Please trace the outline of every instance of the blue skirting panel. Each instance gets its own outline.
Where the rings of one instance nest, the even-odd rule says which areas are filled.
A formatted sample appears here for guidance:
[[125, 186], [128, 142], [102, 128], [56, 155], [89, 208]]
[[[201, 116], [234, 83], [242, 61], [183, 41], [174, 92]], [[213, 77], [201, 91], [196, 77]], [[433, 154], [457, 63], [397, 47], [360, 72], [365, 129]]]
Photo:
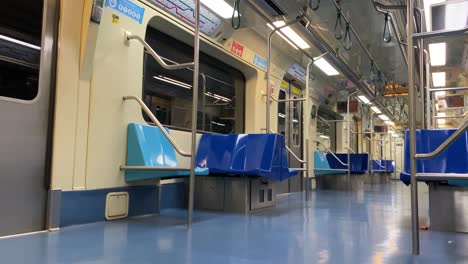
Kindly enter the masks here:
[[158, 204], [158, 198], [159, 194], [158, 187], [154, 185], [148, 186], [132, 186], [115, 188], [91, 190], [69, 191], [62, 192], [61, 198], [60, 225], [61, 227], [80, 224], [93, 223], [91, 222], [105, 221], [105, 206], [107, 194], [111, 192], [129, 192], [129, 217], [134, 216], [152, 214], [158, 213], [160, 209], [168, 208], [176, 208], [185, 207], [186, 203], [185, 187], [185, 183], [176, 183], [174, 184], [162, 185], [160, 208]]

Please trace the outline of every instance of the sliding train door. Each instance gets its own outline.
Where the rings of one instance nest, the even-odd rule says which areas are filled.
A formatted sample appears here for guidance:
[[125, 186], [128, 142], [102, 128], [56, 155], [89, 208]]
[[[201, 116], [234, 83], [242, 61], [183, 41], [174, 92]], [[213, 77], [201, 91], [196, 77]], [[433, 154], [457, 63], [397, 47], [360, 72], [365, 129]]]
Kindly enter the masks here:
[[55, 43], [58, 4], [58, 0], [4, 0], [3, 7], [3, 13], [0, 17], [0, 213], [0, 236], [36, 231], [45, 229], [48, 181], [48, 156], [50, 144], [51, 94], [55, 76], [54, 71], [55, 57], [53, 52]]
[[[278, 102], [278, 133], [285, 135], [286, 145], [300, 158], [302, 158], [302, 139], [303, 135], [302, 120], [302, 109], [300, 101], [293, 101], [289, 102]], [[302, 173], [297, 176], [293, 177], [286, 181], [280, 182], [277, 187], [278, 188], [277, 193], [300, 192], [302, 189], [303, 182]], [[297, 99], [302, 97], [302, 90], [286, 81], [283, 81], [281, 87], [278, 98], [279, 100], [290, 99]], [[289, 165], [290, 168], [298, 168], [302, 165], [288, 151]]]

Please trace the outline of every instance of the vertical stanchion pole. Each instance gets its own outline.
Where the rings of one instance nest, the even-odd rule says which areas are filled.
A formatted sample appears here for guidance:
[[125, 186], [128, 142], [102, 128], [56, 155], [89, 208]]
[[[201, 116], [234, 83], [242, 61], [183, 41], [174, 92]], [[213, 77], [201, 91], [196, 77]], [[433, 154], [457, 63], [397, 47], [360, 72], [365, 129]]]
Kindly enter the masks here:
[[394, 141], [394, 160], [395, 164], [394, 169], [394, 179], [397, 179], [397, 160], [396, 162], [397, 156], [397, 150], [396, 152], [397, 146], [397, 142], [396, 144], [397, 138], [395, 138]]
[[412, 234], [412, 251], [413, 255], [419, 255], [419, 229], [418, 206], [418, 193], [416, 175], [416, 161], [415, 157], [416, 153], [416, 128], [415, 107], [416, 95], [415, 97], [414, 76], [414, 61], [413, 30], [413, 19], [414, 1], [410, 0], [407, 3], [407, 37], [408, 73], [409, 103], [408, 101], [409, 109], [409, 127], [410, 161], [411, 189], [411, 212]]
[[194, 59], [193, 82], [193, 86], [192, 93], [193, 91], [192, 124], [191, 152], [190, 176], [189, 181], [189, 199], [188, 210], [187, 225], [189, 229], [191, 229], [193, 217], [194, 198], [195, 176], [195, 169], [196, 147], [197, 124], [198, 96], [199, 74], [199, 35], [200, 31], [199, 27], [200, 5], [200, 0], [195, 0], [194, 14], [195, 18], [194, 29]]
[[[421, 107], [419, 107], [419, 108], [421, 112], [421, 128], [426, 128], [427, 125], [425, 121], [425, 103], [424, 82], [424, 42], [421, 38], [421, 40], [419, 40], [420, 45], [419, 46], [419, 66], [420, 70], [419, 74], [420, 98]], [[421, 16], [421, 24], [422, 26], [423, 16]]]
[[430, 89], [430, 62], [429, 53], [425, 50], [424, 49], [425, 56], [426, 54], [425, 61], [426, 79], [425, 86], [426, 90], [425, 91], [425, 96], [426, 108], [425, 112], [426, 116], [426, 126], [429, 130], [433, 128], [433, 124], [431, 122], [432, 118], [431, 118], [433, 113], [431, 112]]
[[[389, 152], [390, 156], [389, 158], [391, 163], [393, 156], [392, 148], [393, 140], [393, 134], [390, 134], [389, 137], [390, 137], [389, 141], [390, 145], [389, 143], [390, 147], [389, 145], [390, 153]], [[386, 168], [387, 166], [388, 162], [387, 164], [386, 162]], [[392, 174], [388, 175], [391, 176], [391, 175]], [[387, 167], [386, 170], [387, 172]]]
[[290, 21], [279, 27], [275, 27], [269, 34], [267, 40], [267, 79], [266, 90], [267, 88], [266, 95], [267, 95], [266, 102], [266, 134], [270, 133], [270, 118], [271, 118], [270, 114], [271, 92], [270, 86], [271, 78], [271, 49], [272, 43], [271, 45], [273, 35], [278, 31], [291, 25], [299, 22], [300, 18], [299, 17], [294, 20]]
[[305, 189], [306, 195], [306, 201], [309, 200], [309, 189], [311, 186], [309, 187], [309, 171], [310, 167], [309, 158], [310, 153], [309, 150], [309, 139], [306, 139], [306, 147], [305, 145], [306, 152], [306, 156], [305, 154], [306, 160], [306, 191]]
[[207, 81], [206, 77], [204, 73], [200, 73], [200, 75], [202, 78], [202, 86], [203, 90], [202, 95], [202, 116], [202, 130], [205, 130], [206, 132], [206, 126], [205, 128], [206, 123], [206, 119], [205, 115], [206, 109], [206, 97]]
[[309, 150], [310, 123], [311, 117], [309, 110], [310, 112], [310, 70], [313, 60], [310, 60], [306, 68], [306, 88], [305, 95], [306, 99], [304, 105], [305, 105], [303, 111], [303, 120], [305, 139], [305, 153], [304, 157], [306, 157], [306, 178], [305, 182], [306, 190], [306, 200], [308, 200], [309, 182], [310, 170], [309, 172], [310, 167]]
[[372, 166], [373, 154], [372, 152], [374, 148], [373, 143], [373, 135], [374, 133], [373, 120], [375, 112], [374, 111], [371, 115], [370, 120], [370, 132], [371, 130], [370, 136], [370, 140], [369, 155], [368, 172], [370, 176], [372, 172]]
[[350, 117], [350, 98], [354, 95], [358, 93], [358, 91], [355, 91], [348, 95], [347, 102], [347, 121], [346, 119], [347, 127], [347, 156], [348, 162], [347, 160], [348, 168], [348, 188], [350, 185], [350, 177], [351, 164], [350, 160], [351, 140], [351, 129], [350, 124], [351, 126]]

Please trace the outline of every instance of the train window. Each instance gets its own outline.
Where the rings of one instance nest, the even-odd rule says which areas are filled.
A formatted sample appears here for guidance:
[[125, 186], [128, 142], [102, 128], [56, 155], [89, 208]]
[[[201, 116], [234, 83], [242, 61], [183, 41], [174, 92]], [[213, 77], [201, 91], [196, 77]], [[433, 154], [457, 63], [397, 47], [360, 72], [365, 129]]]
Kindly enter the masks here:
[[[293, 140], [293, 144], [298, 147], [301, 143], [301, 125], [302, 121], [300, 103], [299, 101], [293, 101], [293, 120], [292, 124]], [[295, 96], [294, 95], [293, 99], [297, 99], [299, 97]]]
[[[33, 100], [38, 95], [38, 84], [42, 22], [42, 1], [31, 1], [27, 5], [20, 1], [6, 0], [3, 6], [4, 11], [0, 17], [0, 97], [5, 97], [24, 100]], [[27, 14], [28, 19], [24, 19], [24, 14]]]
[[[284, 135], [285, 135], [285, 133], [286, 127], [285, 129], [286, 121], [286, 104], [285, 102], [281, 102], [279, 103], [278, 104], [278, 133]], [[285, 100], [286, 98], [286, 93], [284, 90], [280, 89], [279, 94], [279, 100]]]
[[[326, 146], [333, 151], [336, 151], [336, 124], [337, 124], [334, 120], [340, 119], [339, 114], [335, 113], [331, 110], [324, 106], [319, 106], [318, 110], [317, 123], [317, 133], [318, 137], [317, 138], [322, 144]], [[324, 150], [320, 146], [319, 149]]]
[[[244, 132], [244, 104], [245, 80], [241, 72], [206, 54], [200, 53], [200, 74], [197, 129], [203, 131], [226, 134]], [[163, 125], [177, 129], [186, 130], [191, 128], [192, 104], [192, 87], [193, 71], [189, 69], [170, 71], [162, 68], [149, 54], [144, 53], [143, 98], [151, 110]], [[158, 30], [147, 27], [146, 40], [158, 53], [168, 63], [193, 61], [193, 48]], [[148, 117], [144, 115], [146, 120], [149, 121]]]

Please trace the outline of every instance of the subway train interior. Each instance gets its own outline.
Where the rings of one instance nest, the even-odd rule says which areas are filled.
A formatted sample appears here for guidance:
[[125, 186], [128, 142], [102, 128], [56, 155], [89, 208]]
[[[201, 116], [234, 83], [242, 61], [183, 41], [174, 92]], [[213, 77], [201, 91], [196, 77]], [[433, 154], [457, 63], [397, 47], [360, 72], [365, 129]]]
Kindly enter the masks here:
[[65, 0], [4, 0], [0, 26], [0, 263], [376, 263], [468, 263], [468, 0]]

